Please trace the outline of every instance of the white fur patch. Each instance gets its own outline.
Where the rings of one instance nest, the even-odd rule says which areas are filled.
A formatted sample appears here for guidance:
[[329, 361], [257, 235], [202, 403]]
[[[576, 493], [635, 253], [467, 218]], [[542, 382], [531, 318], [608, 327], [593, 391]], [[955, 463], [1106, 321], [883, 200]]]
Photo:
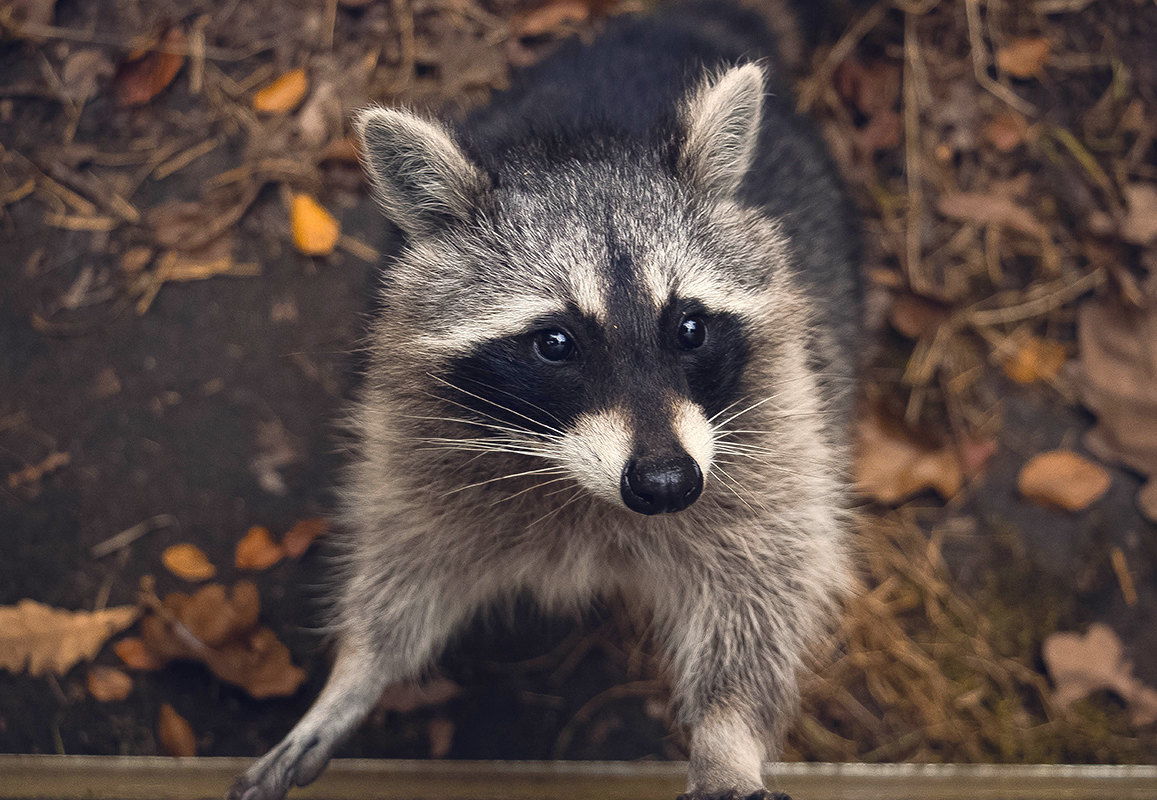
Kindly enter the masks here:
[[748, 725], [738, 713], [718, 708], [695, 726], [691, 735], [691, 769], [689, 773], [688, 791], [717, 792], [723, 790], [738, 790], [740, 794], [746, 794], [762, 787], [761, 767], [765, 749]]
[[580, 415], [571, 429], [565, 433], [560, 443], [561, 463], [582, 485], [594, 494], [613, 503], [622, 505], [620, 485], [622, 472], [631, 455], [632, 433], [629, 417], [618, 408]]
[[683, 448], [697, 462], [705, 479], [710, 471], [714, 455], [714, 440], [713, 429], [699, 404], [685, 399], [676, 400], [672, 412], [672, 426]]
[[570, 266], [567, 273], [567, 278], [572, 298], [581, 312], [601, 322], [608, 320], [608, 303], [606, 282], [596, 269], [586, 263], [577, 263]]
[[524, 297], [511, 297], [502, 305], [488, 308], [484, 314], [475, 314], [469, 321], [465, 321], [446, 331], [441, 331], [421, 337], [420, 345], [429, 351], [450, 354], [458, 354], [468, 351], [471, 347], [491, 340], [519, 334], [527, 330], [534, 321], [544, 316], [565, 312], [566, 306], [557, 300], [544, 298]]

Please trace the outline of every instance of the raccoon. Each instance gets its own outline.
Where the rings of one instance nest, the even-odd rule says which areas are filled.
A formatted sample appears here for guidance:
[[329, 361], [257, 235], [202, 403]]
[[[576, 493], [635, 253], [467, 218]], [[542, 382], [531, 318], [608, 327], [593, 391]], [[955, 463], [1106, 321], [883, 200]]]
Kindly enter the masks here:
[[572, 43], [515, 77], [509, 90], [453, 127], [397, 108], [368, 108], [355, 119], [369, 178], [386, 217], [401, 233], [378, 278], [379, 307], [368, 334], [368, 368], [350, 420], [358, 445], [344, 484], [341, 518], [347, 537], [335, 606], [336, 662], [320, 698], [283, 741], [235, 782], [230, 800], [275, 800], [316, 778], [340, 742], [363, 720], [387, 684], [416, 677], [478, 610], [530, 595], [549, 613], [581, 608], [593, 598], [615, 596], [646, 616], [668, 671], [675, 717], [690, 745], [686, 799], [766, 798], [761, 765], [776, 756], [797, 697], [797, 676], [830, 623], [848, 581], [847, 438], [858, 331], [857, 230], [848, 202], [811, 124], [795, 114], [769, 29], [759, 14], [724, 4], [687, 4], [650, 15], [615, 18], [592, 44]]

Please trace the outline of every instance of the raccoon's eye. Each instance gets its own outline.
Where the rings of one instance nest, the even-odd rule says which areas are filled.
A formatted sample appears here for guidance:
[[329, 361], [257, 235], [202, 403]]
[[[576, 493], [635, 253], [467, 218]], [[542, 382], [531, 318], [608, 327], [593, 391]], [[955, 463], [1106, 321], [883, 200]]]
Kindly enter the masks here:
[[680, 324], [678, 332], [678, 341], [681, 348], [686, 349], [695, 349], [703, 345], [706, 337], [707, 330], [705, 322], [702, 317], [692, 316], [684, 318]]
[[572, 338], [566, 333], [560, 330], [543, 330], [535, 334], [534, 345], [537, 352], [543, 359], [553, 362], [564, 361], [572, 356], [575, 348]]

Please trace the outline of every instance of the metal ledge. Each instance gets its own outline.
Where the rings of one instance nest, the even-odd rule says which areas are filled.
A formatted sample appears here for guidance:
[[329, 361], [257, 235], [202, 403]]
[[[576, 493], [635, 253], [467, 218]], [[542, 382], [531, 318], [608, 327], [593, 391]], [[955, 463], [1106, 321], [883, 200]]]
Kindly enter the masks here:
[[[686, 765], [678, 762], [506, 762], [335, 760], [315, 784], [292, 791], [291, 798], [326, 800], [670, 800], [682, 789]], [[838, 764], [785, 763], [767, 766], [768, 785], [803, 800], [1151, 800], [1157, 797], [1157, 766]], [[251, 759], [0, 755], [0, 799], [73, 800], [219, 800], [235, 775], [251, 764]]]

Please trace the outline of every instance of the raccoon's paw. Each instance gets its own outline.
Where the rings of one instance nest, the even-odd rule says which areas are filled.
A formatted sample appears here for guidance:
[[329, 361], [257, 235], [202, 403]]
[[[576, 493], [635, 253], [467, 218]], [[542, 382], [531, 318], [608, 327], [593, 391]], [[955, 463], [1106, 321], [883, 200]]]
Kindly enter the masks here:
[[316, 779], [329, 761], [331, 754], [329, 749], [321, 746], [316, 740], [300, 743], [288, 740], [279, 745], [236, 779], [226, 795], [226, 800], [283, 800], [292, 785], [304, 786]]
[[792, 800], [787, 794], [779, 792], [770, 792], [764, 788], [752, 793], [743, 793], [733, 790], [728, 790], [720, 792], [692, 792], [679, 795], [675, 800]]

